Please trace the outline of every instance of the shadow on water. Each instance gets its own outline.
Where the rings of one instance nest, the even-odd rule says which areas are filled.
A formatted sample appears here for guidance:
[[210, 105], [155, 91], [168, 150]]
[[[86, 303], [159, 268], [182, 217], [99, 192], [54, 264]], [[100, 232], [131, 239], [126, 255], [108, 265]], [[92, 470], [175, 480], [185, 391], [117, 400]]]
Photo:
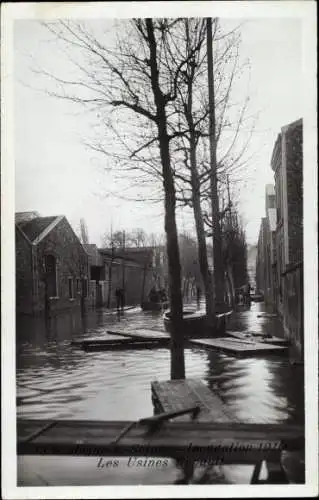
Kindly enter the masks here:
[[[170, 378], [170, 354], [168, 349], [158, 349], [86, 352], [70, 344], [74, 338], [104, 337], [109, 329], [126, 326], [159, 330], [163, 330], [162, 315], [149, 311], [144, 313], [137, 309], [125, 312], [120, 318], [103, 308], [83, 316], [75, 313], [63, 314], [47, 320], [43, 318], [17, 318], [16, 328], [17, 390], [17, 415], [26, 418], [40, 418], [111, 419], [132, 420], [153, 414], [150, 381], [155, 380], [166, 380]], [[250, 421], [284, 422], [291, 421], [302, 423], [304, 418], [303, 383], [303, 368], [292, 367], [286, 359], [268, 357], [262, 358], [237, 358], [220, 352], [189, 347], [185, 351], [186, 376], [190, 378], [200, 378], [226, 402], [237, 417]], [[168, 484], [174, 480], [176, 472], [172, 463], [166, 471], [134, 471], [125, 465], [117, 472], [97, 473], [95, 460], [76, 458], [66, 461], [48, 457], [20, 457], [19, 473], [22, 484], [38, 484], [33, 471], [42, 469], [50, 484]], [[276, 318], [256, 318], [262, 306], [254, 303], [250, 311], [238, 312], [232, 321], [230, 328], [268, 331], [277, 336], [283, 335]], [[213, 482], [232, 483], [246, 483], [249, 476], [243, 467], [228, 467], [228, 472], [215, 470]], [[62, 461], [66, 468], [64, 473], [61, 469]]]

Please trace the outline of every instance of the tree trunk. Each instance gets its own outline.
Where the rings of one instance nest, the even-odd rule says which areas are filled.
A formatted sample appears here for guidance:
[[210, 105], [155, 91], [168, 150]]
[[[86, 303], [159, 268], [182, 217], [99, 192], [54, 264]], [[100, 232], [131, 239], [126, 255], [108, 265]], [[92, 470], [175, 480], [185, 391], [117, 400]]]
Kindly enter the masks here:
[[211, 176], [210, 180], [212, 212], [213, 236], [214, 277], [215, 283], [215, 292], [216, 306], [219, 305], [224, 304], [224, 270], [222, 252], [222, 248], [221, 233], [219, 219], [219, 206], [217, 184], [217, 169], [216, 146], [215, 113], [214, 78], [212, 44], [212, 22], [211, 18], [207, 18], [207, 48], [208, 70], [209, 117], [210, 154]]
[[144, 301], [144, 295], [145, 287], [146, 275], [147, 267], [146, 265], [144, 266], [143, 275], [142, 287], [141, 294], [141, 307]]
[[191, 175], [193, 209], [198, 243], [198, 255], [200, 268], [205, 290], [205, 298], [207, 322], [208, 326], [214, 326], [216, 321], [213, 289], [211, 275], [208, 264], [207, 250], [204, 225], [203, 220], [200, 199], [200, 183], [197, 169], [196, 150], [195, 141], [191, 130], [190, 153]]
[[[193, 91], [194, 65], [190, 65], [190, 72], [188, 82], [188, 92], [187, 105], [185, 105], [185, 112], [190, 134], [190, 166], [191, 176], [192, 198], [194, 216], [198, 245], [198, 256], [200, 268], [205, 290], [205, 299], [206, 309], [207, 325], [211, 327], [216, 324], [215, 307], [213, 289], [211, 275], [208, 264], [207, 249], [205, 231], [202, 213], [200, 195], [200, 183], [197, 166], [196, 143], [196, 139], [193, 115]], [[189, 36], [187, 24], [186, 29], [187, 39]]]
[[231, 305], [234, 310], [235, 304], [235, 287], [234, 282], [232, 269], [230, 264], [228, 264], [227, 269], [228, 280], [230, 288], [231, 296]]
[[184, 343], [182, 324], [183, 307], [182, 303], [181, 286], [181, 271], [177, 231], [175, 210], [176, 206], [176, 197], [173, 173], [171, 168], [169, 146], [169, 139], [167, 129], [166, 105], [164, 96], [159, 85], [159, 72], [157, 64], [157, 46], [154, 33], [153, 20], [147, 17], [146, 21], [147, 33], [150, 50], [150, 63], [152, 87], [156, 109], [159, 145], [162, 168], [164, 192], [165, 224], [168, 263], [169, 285], [172, 327], [171, 340], [171, 379], [178, 379], [185, 378]]
[[108, 295], [107, 304], [107, 308], [110, 308], [111, 302], [112, 284], [112, 272], [113, 258], [112, 256], [111, 262], [109, 267], [108, 278]]

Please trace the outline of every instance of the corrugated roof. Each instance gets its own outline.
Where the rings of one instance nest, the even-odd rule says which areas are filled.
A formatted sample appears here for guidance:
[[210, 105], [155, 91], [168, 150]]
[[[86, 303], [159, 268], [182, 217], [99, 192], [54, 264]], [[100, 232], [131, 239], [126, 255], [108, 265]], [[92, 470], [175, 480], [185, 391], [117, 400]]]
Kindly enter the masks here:
[[26, 235], [32, 242], [52, 223], [57, 219], [57, 216], [52, 216], [48, 217], [37, 217], [27, 221], [21, 222], [18, 225]]

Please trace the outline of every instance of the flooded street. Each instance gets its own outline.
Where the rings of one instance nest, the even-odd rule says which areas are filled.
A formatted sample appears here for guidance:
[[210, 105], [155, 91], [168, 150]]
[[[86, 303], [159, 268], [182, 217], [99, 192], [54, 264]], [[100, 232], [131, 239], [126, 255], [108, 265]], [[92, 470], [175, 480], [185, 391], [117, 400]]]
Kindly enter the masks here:
[[[137, 309], [126, 310], [119, 323], [116, 314], [103, 310], [91, 312], [83, 320], [80, 315], [70, 314], [61, 315], [46, 322], [40, 318], [25, 318], [17, 320], [17, 417], [34, 418], [117, 420], [132, 420], [153, 415], [150, 381], [170, 379], [170, 351], [164, 348], [136, 350], [86, 352], [70, 344], [73, 339], [105, 336], [106, 330], [119, 324], [163, 330], [161, 314], [144, 313]], [[303, 367], [290, 365], [288, 358], [274, 356], [239, 358], [215, 351], [192, 347], [185, 350], [186, 374], [187, 378], [200, 378], [227, 403], [236, 416], [249, 422], [265, 422], [272, 423], [289, 422], [302, 423], [304, 416], [303, 387]], [[98, 471], [97, 458], [62, 457], [19, 457], [18, 477], [21, 485], [38, 484], [119, 484], [119, 470]], [[174, 481], [177, 473], [172, 460], [166, 470], [148, 471], [126, 466], [127, 459], [121, 459], [121, 484], [167, 484]], [[277, 336], [283, 336], [278, 318], [257, 318], [263, 304], [252, 304], [251, 310], [236, 314], [229, 329], [251, 329], [270, 332]], [[228, 466], [216, 471], [216, 482], [228, 483], [249, 482], [251, 467]], [[128, 481], [123, 479], [123, 469]]]

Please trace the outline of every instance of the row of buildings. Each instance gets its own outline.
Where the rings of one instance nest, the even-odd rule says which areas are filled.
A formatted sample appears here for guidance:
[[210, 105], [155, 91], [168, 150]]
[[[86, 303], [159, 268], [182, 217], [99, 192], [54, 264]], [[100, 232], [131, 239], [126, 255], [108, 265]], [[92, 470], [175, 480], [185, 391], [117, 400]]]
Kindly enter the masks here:
[[99, 306], [115, 307], [116, 303], [115, 288], [124, 288], [126, 305], [138, 305], [147, 297], [152, 286], [164, 287], [163, 252], [161, 248], [154, 249], [150, 247], [122, 249], [99, 248], [94, 244], [82, 244], [70, 225], [65, 216], [42, 217], [36, 212], [16, 213], [15, 227], [16, 249], [16, 313], [35, 314], [44, 312], [52, 313], [62, 310], [82, 307], [82, 309]]
[[271, 167], [274, 173], [274, 185], [267, 185], [265, 196], [265, 216], [261, 221], [258, 243], [256, 265], [256, 287], [263, 293], [265, 300], [281, 317], [286, 335], [290, 338], [301, 355], [303, 351], [303, 127], [302, 118], [282, 128], [275, 143], [271, 160]]

